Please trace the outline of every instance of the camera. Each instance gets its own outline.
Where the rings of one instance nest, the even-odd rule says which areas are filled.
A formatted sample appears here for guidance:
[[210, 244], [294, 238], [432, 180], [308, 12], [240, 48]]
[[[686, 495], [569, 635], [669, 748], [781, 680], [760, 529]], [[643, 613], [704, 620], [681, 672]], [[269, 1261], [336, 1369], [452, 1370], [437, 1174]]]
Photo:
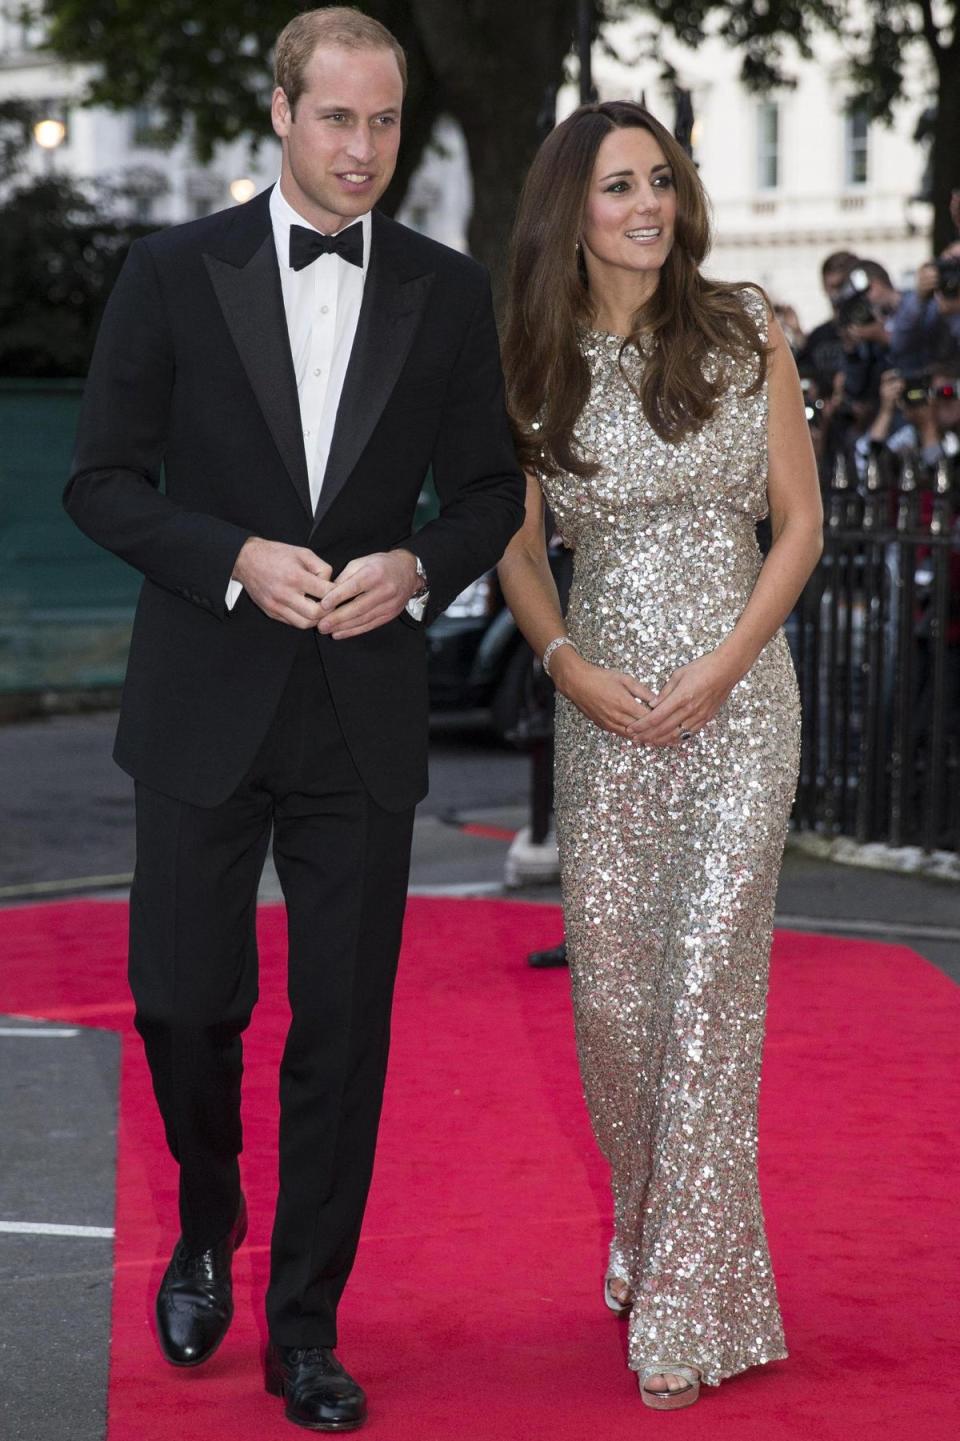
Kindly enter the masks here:
[[812, 429], [820, 426], [823, 420], [824, 402], [819, 397], [819, 390], [816, 380], [810, 377], [801, 377], [800, 382], [804, 402], [805, 416], [808, 424]]
[[904, 376], [901, 404], [905, 407], [914, 407], [926, 405], [930, 397], [929, 380], [927, 375]]
[[870, 280], [864, 269], [857, 267], [852, 270], [836, 298], [835, 305], [836, 324], [841, 327], [872, 324], [877, 318], [876, 310], [866, 297], [870, 287]]
[[955, 299], [960, 297], [960, 257], [949, 256], [940, 258], [935, 262], [938, 274], [937, 292], [947, 299]]

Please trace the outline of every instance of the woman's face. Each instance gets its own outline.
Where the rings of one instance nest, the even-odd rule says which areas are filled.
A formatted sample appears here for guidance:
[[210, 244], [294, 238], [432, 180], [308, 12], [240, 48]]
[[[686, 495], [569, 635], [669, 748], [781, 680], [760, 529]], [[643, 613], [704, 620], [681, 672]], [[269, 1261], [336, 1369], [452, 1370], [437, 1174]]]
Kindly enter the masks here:
[[599, 147], [587, 199], [581, 238], [589, 274], [608, 267], [639, 273], [649, 273], [654, 282], [673, 245], [677, 203], [673, 172], [652, 132], [636, 126], [611, 130]]

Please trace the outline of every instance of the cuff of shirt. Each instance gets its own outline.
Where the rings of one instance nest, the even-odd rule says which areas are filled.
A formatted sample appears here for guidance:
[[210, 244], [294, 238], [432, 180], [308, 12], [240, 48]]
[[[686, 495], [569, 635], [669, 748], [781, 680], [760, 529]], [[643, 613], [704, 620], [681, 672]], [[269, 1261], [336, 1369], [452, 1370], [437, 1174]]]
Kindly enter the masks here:
[[231, 612], [243, 590], [243, 586], [239, 581], [231, 579], [228, 583], [226, 591], [225, 599], [226, 609]]

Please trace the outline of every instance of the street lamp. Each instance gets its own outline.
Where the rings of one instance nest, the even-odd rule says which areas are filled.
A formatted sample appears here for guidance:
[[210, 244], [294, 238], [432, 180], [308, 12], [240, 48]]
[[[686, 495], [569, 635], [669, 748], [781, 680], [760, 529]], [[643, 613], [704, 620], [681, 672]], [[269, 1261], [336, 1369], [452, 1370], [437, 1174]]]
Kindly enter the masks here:
[[240, 177], [232, 181], [229, 186], [229, 192], [233, 200], [238, 204], [243, 204], [250, 200], [256, 192], [256, 182], [248, 177]]
[[48, 117], [36, 122], [33, 127], [33, 133], [36, 143], [46, 152], [51, 153], [66, 139], [66, 125], [62, 120]]
[[34, 140], [44, 153], [45, 169], [48, 175], [53, 173], [54, 165], [54, 153], [66, 138], [67, 128], [63, 120], [48, 116], [40, 119], [33, 125], [33, 132]]

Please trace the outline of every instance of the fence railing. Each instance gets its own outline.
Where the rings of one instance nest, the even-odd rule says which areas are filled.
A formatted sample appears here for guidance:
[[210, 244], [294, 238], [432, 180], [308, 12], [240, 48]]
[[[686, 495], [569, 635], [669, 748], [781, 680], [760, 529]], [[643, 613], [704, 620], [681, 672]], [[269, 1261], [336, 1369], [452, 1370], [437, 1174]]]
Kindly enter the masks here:
[[875, 448], [858, 483], [841, 464], [825, 500], [825, 541], [822, 559], [787, 627], [803, 698], [802, 761], [794, 818], [800, 829], [926, 849], [960, 849], [960, 465], [954, 456], [925, 467], [913, 452], [899, 458]]

